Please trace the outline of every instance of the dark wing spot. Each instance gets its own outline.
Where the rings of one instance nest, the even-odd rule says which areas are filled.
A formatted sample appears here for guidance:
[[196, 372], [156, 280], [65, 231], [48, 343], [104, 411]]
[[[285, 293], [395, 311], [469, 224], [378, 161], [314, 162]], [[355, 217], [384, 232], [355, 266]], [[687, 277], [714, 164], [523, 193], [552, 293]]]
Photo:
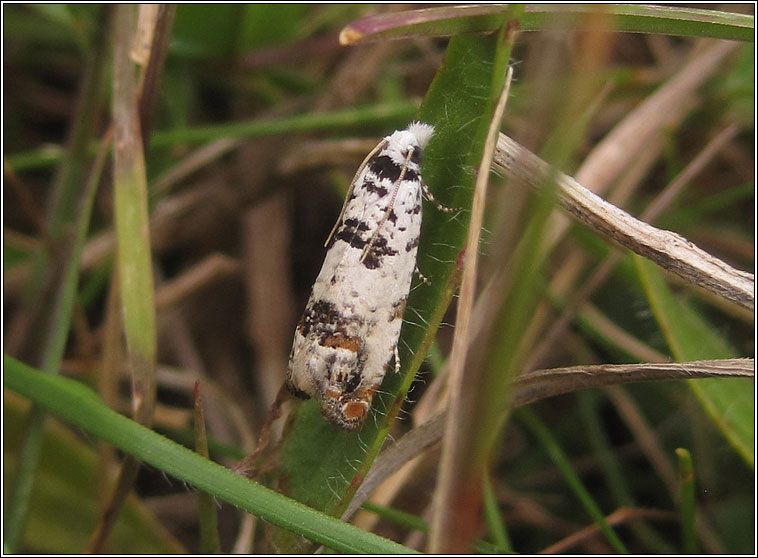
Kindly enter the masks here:
[[368, 269], [376, 269], [381, 266], [384, 256], [392, 256], [397, 255], [397, 251], [389, 247], [386, 237], [382, 236], [377, 236], [375, 239], [373, 244], [363, 260], [363, 265]]
[[419, 244], [419, 236], [415, 236], [417, 237], [410, 239], [406, 245], [406, 252], [410, 252], [413, 248], [416, 248]]
[[417, 203], [417, 204], [413, 206], [406, 209], [406, 213], [411, 214], [419, 214], [421, 211], [421, 203]]
[[363, 240], [361, 233], [367, 232], [368, 228], [367, 224], [354, 218], [347, 218], [343, 223], [334, 236], [329, 249], [335, 240], [342, 240], [354, 248], [363, 249], [367, 242], [367, 240]]
[[409, 167], [408, 167], [404, 176], [403, 180], [413, 181], [417, 181], [419, 176], [418, 172]]
[[363, 183], [362, 187], [369, 193], [375, 193], [381, 198], [387, 195], [388, 191], [385, 187], [380, 184], [378, 184], [373, 180], [369, 178], [366, 178]]
[[387, 178], [393, 183], [397, 181], [402, 171], [402, 167], [398, 165], [387, 155], [381, 155], [372, 159], [368, 164], [369, 169], [380, 178]]

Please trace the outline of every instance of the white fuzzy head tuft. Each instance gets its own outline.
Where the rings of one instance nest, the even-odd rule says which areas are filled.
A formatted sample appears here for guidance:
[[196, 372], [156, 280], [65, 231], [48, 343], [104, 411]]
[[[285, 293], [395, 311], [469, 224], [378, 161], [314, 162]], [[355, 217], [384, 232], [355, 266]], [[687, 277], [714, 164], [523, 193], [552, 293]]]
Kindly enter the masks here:
[[407, 128], [408, 132], [414, 135], [418, 144], [421, 149], [424, 149], [427, 145], [434, 133], [434, 126], [426, 123], [418, 122], [412, 122]]

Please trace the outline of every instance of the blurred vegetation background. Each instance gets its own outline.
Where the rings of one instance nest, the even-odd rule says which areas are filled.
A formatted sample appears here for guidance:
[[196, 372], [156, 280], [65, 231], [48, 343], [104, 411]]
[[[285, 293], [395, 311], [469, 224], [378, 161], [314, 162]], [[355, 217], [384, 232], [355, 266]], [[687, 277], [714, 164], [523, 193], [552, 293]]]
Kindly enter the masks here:
[[[283, 378], [293, 332], [324, 256], [323, 246], [357, 165], [382, 137], [411, 121], [441, 64], [448, 39], [416, 37], [343, 48], [338, 43], [339, 30], [355, 19], [403, 6], [294, 4], [177, 5], [163, 69], [146, 90], [155, 94], [144, 151], [157, 328], [155, 430], [192, 447], [194, 382], [202, 386], [211, 457], [229, 466], [251, 452]], [[3, 4], [4, 138], [3, 225], [4, 352], [41, 369], [50, 364], [50, 338], [61, 344], [60, 373], [91, 385], [112, 408], [131, 416], [132, 395], [121, 346], [115, 287], [113, 170], [108, 159], [95, 192], [72, 301], [71, 329], [54, 330], [75, 219], [93, 171], [96, 146], [111, 122], [113, 5]], [[487, 521], [482, 523], [480, 551], [607, 553], [614, 548], [577, 503], [578, 493], [554, 458], [557, 450], [632, 553], [678, 553], [695, 548], [708, 553], [754, 553], [755, 495], [753, 452], [736, 451], [684, 381], [670, 381], [577, 392], [538, 403], [513, 416], [498, 441], [485, 496]], [[604, 196], [638, 217], [719, 133], [729, 130], [719, 148], [661, 212], [654, 225], [677, 232], [738, 269], [753, 270], [755, 245], [754, 43], [736, 45], [697, 91], [681, 99], [682, 112], [638, 153]], [[588, 121], [574, 154], [560, 169], [571, 176], [603, 137], [706, 46], [703, 39], [676, 35], [608, 33], [599, 47], [588, 46], [585, 31], [547, 29], [518, 35], [512, 59], [515, 77], [503, 130], [536, 153], [553, 134], [562, 112], [562, 95], [591, 48], [603, 48], [602, 64], [592, 68], [598, 104], [574, 115]], [[28, 519], [17, 551], [71, 553], [86, 549], [108, 495], [118, 460], [113, 449], [55, 420], [47, 419], [28, 501]], [[679, 359], [629, 255], [625, 253], [611, 274], [557, 339], [530, 363], [530, 368]], [[195, 491], [151, 468], [143, 466], [105, 550], [115, 553], [201, 552]], [[384, 489], [354, 523], [422, 551], [439, 456], [439, 443]], [[549, 258], [540, 288], [549, 304], [544, 336], [572, 295], [615, 248], [592, 231], [572, 223]], [[689, 343], [720, 350], [691, 358], [754, 357], [754, 315], [671, 281], [671, 290], [706, 332]], [[481, 252], [483, 281], [517, 242], [530, 195], [494, 173]], [[451, 309], [390, 435], [396, 439], [428, 417], [453, 332]], [[29, 401], [4, 390], [4, 505], [7, 514], [29, 425]], [[242, 513], [218, 500], [221, 551], [270, 551], [271, 540]], [[692, 460], [697, 533], [682, 537], [676, 448], [687, 448]], [[557, 283], [568, 264], [579, 266], [569, 286]], [[718, 6], [719, 10], [746, 13], [753, 5]]]

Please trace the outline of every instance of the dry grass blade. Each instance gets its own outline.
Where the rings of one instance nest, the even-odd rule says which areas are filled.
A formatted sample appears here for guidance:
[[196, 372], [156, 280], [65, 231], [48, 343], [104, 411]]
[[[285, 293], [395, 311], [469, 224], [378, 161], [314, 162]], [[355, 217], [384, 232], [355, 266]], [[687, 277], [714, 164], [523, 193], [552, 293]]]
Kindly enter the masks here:
[[[514, 388], [514, 407], [524, 406], [546, 398], [585, 389], [640, 382], [708, 378], [755, 377], [755, 360], [746, 358], [701, 361], [681, 363], [650, 363], [615, 365], [596, 365], [538, 370], [525, 374], [518, 379]], [[349, 520], [362, 504], [380, 484], [404, 465], [441, 439], [448, 412], [442, 412], [408, 433], [380, 454], [360, 488], [342, 517], [345, 521]]]
[[[659, 521], [677, 521], [678, 517], [675, 513], [661, 510], [638, 508], [622, 508], [616, 510], [606, 518], [607, 524], [613, 526], [622, 524], [625, 522], [640, 519], [647, 519]], [[567, 549], [580, 543], [588, 538], [599, 534], [600, 530], [597, 525], [593, 524], [583, 529], [540, 551], [540, 554], [546, 554], [551, 555], [566, 551]]]
[[[541, 359], [546, 356], [560, 337], [566, 330], [571, 321], [579, 310], [587, 307], [587, 302], [592, 294], [610, 275], [612, 270], [620, 260], [622, 256], [619, 252], [615, 252], [604, 261], [587, 281], [573, 294], [569, 305], [543, 338], [533, 352], [526, 366], [526, 371], [536, 368]], [[712, 139], [706, 146], [692, 161], [656, 198], [641, 216], [641, 221], [652, 222], [664, 210], [681, 191], [688, 182], [711, 162], [720, 149], [738, 133], [739, 127], [735, 125], [729, 125]], [[663, 359], [646, 356], [639, 360], [659, 361]], [[616, 328], [615, 324], [608, 323], [606, 327]]]
[[172, 28], [176, 10], [176, 5], [166, 4], [155, 5], [141, 4], [139, 13], [138, 38], [141, 31], [145, 34], [145, 42], [141, 46], [142, 55], [139, 61], [144, 69], [140, 79], [139, 89], [140, 93], [139, 108], [139, 114], [143, 144], [149, 146], [149, 139], [152, 127], [153, 115], [160, 91], [160, 79], [163, 73], [165, 61], [168, 51]]
[[[137, 422], [148, 426], [152, 423], [155, 406], [156, 391], [155, 372], [157, 347], [148, 219], [146, 174], [138, 114], [137, 99], [138, 95], [133, 66], [129, 54], [135, 26], [134, 6], [120, 4], [115, 11], [113, 69], [114, 178], [119, 281], [128, 360], [132, 383], [134, 417]], [[109, 500], [88, 547], [89, 552], [100, 553], [137, 476], [140, 464], [134, 457], [126, 457]]]
[[732, 42], [723, 41], [712, 43], [689, 61], [686, 65], [631, 112], [595, 147], [576, 174], [576, 179], [594, 192], [602, 195], [629, 163], [630, 158], [634, 157], [668, 126], [680, 120], [690, 107], [689, 101], [694, 91], [699, 87], [723, 65], [728, 55], [734, 52], [738, 45]]
[[663, 268], [721, 297], [732, 301], [750, 310], [754, 310], [754, 275], [735, 269], [726, 263], [702, 250], [676, 233], [659, 229], [637, 219], [594, 194], [571, 177], [561, 173], [554, 173], [548, 164], [507, 136], [501, 133], [495, 158], [496, 164], [507, 173], [535, 188], [554, 174], [558, 187], [558, 196], [565, 209], [578, 220], [586, 224], [605, 237], [649, 259]]
[[461, 414], [467, 412], [463, 394], [467, 378], [464, 373], [470, 333], [469, 324], [475, 296], [477, 268], [477, 255], [484, 215], [489, 172], [495, 148], [495, 143], [509, 93], [513, 68], [508, 67], [503, 88], [491, 121], [476, 182], [472, 204], [472, 214], [464, 252], [465, 256], [463, 275], [457, 309], [455, 333], [450, 361], [451, 404], [446, 426], [446, 438], [440, 466], [440, 475], [429, 547], [432, 552], [443, 552], [457, 544], [454, 526], [457, 515], [455, 496], [461, 488], [458, 484], [465, 476], [462, 469], [469, 447], [467, 443], [460, 444], [464, 437], [460, 437]]
[[520, 377], [517, 383], [517, 391], [514, 404], [518, 406], [526, 405], [545, 398], [575, 391], [579, 389], [592, 388], [636, 382], [684, 379], [726, 377], [754, 377], [754, 360], [745, 358], [689, 362], [685, 363], [652, 363], [611, 365], [607, 364], [548, 369], [531, 372]]
[[180, 276], [163, 285], [157, 290], [155, 298], [156, 309], [161, 311], [179, 303], [185, 298], [215, 282], [239, 272], [240, 268], [239, 262], [221, 254], [211, 254], [200, 262], [191, 267]]

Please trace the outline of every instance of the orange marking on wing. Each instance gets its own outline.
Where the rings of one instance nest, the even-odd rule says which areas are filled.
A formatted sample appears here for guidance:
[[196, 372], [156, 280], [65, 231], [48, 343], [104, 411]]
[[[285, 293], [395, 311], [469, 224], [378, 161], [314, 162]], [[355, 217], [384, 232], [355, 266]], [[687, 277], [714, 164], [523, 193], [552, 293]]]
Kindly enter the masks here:
[[358, 352], [361, 346], [361, 339], [354, 337], [348, 337], [336, 335], [334, 336], [330, 336], [325, 339], [322, 346], [327, 347], [344, 349], [353, 352]]
[[368, 406], [366, 402], [360, 401], [353, 401], [346, 404], [344, 408], [344, 416], [348, 419], [356, 419], [363, 420], [367, 414], [368, 410]]

